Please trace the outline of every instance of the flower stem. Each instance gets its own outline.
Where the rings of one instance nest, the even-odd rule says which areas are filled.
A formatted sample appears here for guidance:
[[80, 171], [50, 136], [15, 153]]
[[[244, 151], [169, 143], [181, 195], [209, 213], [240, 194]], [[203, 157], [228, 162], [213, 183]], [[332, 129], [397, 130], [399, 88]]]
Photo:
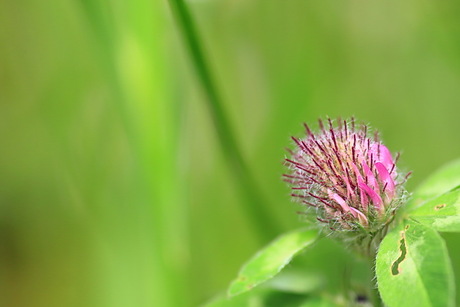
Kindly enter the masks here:
[[372, 306], [375, 307], [382, 307], [384, 306], [379, 293], [378, 288], [375, 284], [376, 276], [375, 270], [375, 266], [376, 256], [377, 250], [373, 250], [375, 251], [369, 255], [369, 261], [371, 272], [372, 280], [371, 278], [370, 289], [370, 301], [372, 302]]
[[383, 303], [381, 298], [380, 297], [379, 291], [377, 287], [373, 287], [369, 290], [371, 290], [371, 295], [370, 299], [373, 307], [383, 307]]
[[380, 295], [377, 287], [372, 287], [371, 290], [371, 298], [372, 306], [375, 307], [383, 307], [383, 303], [380, 297]]

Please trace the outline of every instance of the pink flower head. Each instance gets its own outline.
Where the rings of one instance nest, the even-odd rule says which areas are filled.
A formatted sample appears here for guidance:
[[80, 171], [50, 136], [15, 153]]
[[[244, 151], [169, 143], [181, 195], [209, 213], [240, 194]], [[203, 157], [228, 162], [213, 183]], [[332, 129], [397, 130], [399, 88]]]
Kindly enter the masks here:
[[395, 209], [401, 204], [404, 191], [402, 185], [408, 177], [400, 174], [396, 166], [397, 158], [394, 158], [386, 146], [381, 143], [377, 133], [370, 137], [367, 125], [355, 125], [354, 119], [348, 120], [337, 120], [335, 125], [329, 118], [326, 126], [319, 120], [320, 131], [314, 134], [305, 123], [306, 137], [302, 139], [292, 138], [297, 146], [296, 150], [290, 151], [291, 157], [286, 160], [291, 172], [285, 176], [295, 192], [291, 195], [299, 200], [308, 207], [315, 207], [317, 220], [328, 225], [333, 229], [339, 228], [348, 230], [365, 229], [370, 231], [379, 229], [390, 221], [394, 214]]

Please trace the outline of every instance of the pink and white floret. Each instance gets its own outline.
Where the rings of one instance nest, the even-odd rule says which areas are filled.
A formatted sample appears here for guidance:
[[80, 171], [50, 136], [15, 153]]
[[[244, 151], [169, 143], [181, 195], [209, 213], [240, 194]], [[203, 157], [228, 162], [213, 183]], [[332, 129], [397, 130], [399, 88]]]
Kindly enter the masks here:
[[305, 123], [306, 137], [301, 139], [293, 137], [296, 146], [296, 150], [289, 150], [291, 157], [286, 159], [291, 173], [284, 175], [294, 191], [292, 196], [299, 200], [308, 207], [316, 208], [316, 219], [334, 229], [340, 228], [346, 230], [366, 229], [371, 230], [378, 229], [390, 221], [394, 215], [394, 211], [399, 207], [405, 194], [403, 185], [409, 174], [401, 175], [396, 166], [399, 155], [394, 158], [388, 148], [381, 143], [377, 131], [370, 137], [369, 127], [363, 124], [357, 125], [354, 120], [336, 120], [334, 124], [330, 118], [325, 125], [320, 119], [318, 133], [313, 133]]

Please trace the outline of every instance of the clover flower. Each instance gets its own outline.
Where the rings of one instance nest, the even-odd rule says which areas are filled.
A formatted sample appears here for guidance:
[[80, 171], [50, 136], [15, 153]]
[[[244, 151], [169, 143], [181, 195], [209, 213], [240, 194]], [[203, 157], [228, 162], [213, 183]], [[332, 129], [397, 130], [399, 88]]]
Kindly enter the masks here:
[[327, 225], [329, 229], [351, 231], [362, 230], [368, 233], [376, 233], [393, 219], [396, 210], [404, 200], [406, 194], [403, 185], [409, 174], [403, 176], [395, 166], [400, 154], [394, 158], [386, 146], [381, 143], [377, 131], [371, 138], [368, 126], [361, 124], [356, 126], [354, 118], [350, 120], [343, 120], [339, 119], [334, 123], [328, 118], [326, 125], [319, 119], [319, 133], [313, 133], [305, 123], [306, 137], [302, 139], [292, 137], [297, 149], [290, 151], [291, 157], [286, 160], [291, 173], [284, 176], [295, 192], [291, 195], [307, 207], [316, 209], [316, 218], [322, 225]]

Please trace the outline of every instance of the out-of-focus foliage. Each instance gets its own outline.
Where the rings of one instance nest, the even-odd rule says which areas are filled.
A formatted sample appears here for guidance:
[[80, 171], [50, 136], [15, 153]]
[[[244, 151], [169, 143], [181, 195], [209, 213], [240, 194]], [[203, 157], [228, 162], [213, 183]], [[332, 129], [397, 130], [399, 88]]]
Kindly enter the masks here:
[[[241, 264], [263, 244], [241, 207], [245, 204], [222, 153], [205, 99], [167, 1], [38, 0], [16, 1], [0, 0], [0, 293], [2, 306], [190, 306], [200, 304], [226, 288]], [[318, 117], [355, 116], [378, 128], [392, 151], [403, 150], [401, 165], [414, 171], [409, 187], [414, 187], [438, 166], [459, 156], [460, 38], [459, 4], [454, 1], [404, 1], [368, 2], [240, 0], [195, 0], [186, 2], [197, 22], [199, 33], [216, 81], [224, 99], [226, 111], [250, 169], [266, 199], [265, 205], [284, 232], [302, 225], [288, 196], [288, 189], [280, 180], [284, 151], [291, 135], [301, 135], [301, 122], [313, 122]], [[358, 283], [366, 274], [361, 264], [333, 242], [323, 241], [301, 259], [306, 274], [325, 273], [330, 281], [323, 287], [332, 293]], [[445, 236], [457, 277], [460, 281], [459, 237], [454, 233]]]
[[184, 204], [185, 194], [180, 194], [178, 164], [178, 108], [174, 101], [171, 62], [167, 61], [167, 33], [171, 31], [166, 23], [169, 14], [166, 3], [146, 1], [121, 2], [113, 1], [2, 1], [0, 5], [1, 65], [1, 86], [0, 217], [1, 241], [0, 264], [0, 290], [3, 306], [186, 306], [184, 274], [188, 256], [185, 232], [186, 225]]
[[408, 209], [418, 208], [423, 202], [455, 188], [460, 185], [460, 159], [456, 159], [458, 160], [451, 161], [442, 167], [433, 174], [429, 176], [423, 181], [421, 185], [417, 187], [413, 194], [412, 200], [407, 206]]
[[228, 296], [234, 296], [249, 291], [253, 288], [278, 274], [292, 259], [299, 251], [314, 243], [318, 236], [318, 231], [309, 229], [301, 229], [292, 231], [277, 238], [266, 247], [253, 256], [241, 269], [237, 278], [232, 283], [228, 291]]

